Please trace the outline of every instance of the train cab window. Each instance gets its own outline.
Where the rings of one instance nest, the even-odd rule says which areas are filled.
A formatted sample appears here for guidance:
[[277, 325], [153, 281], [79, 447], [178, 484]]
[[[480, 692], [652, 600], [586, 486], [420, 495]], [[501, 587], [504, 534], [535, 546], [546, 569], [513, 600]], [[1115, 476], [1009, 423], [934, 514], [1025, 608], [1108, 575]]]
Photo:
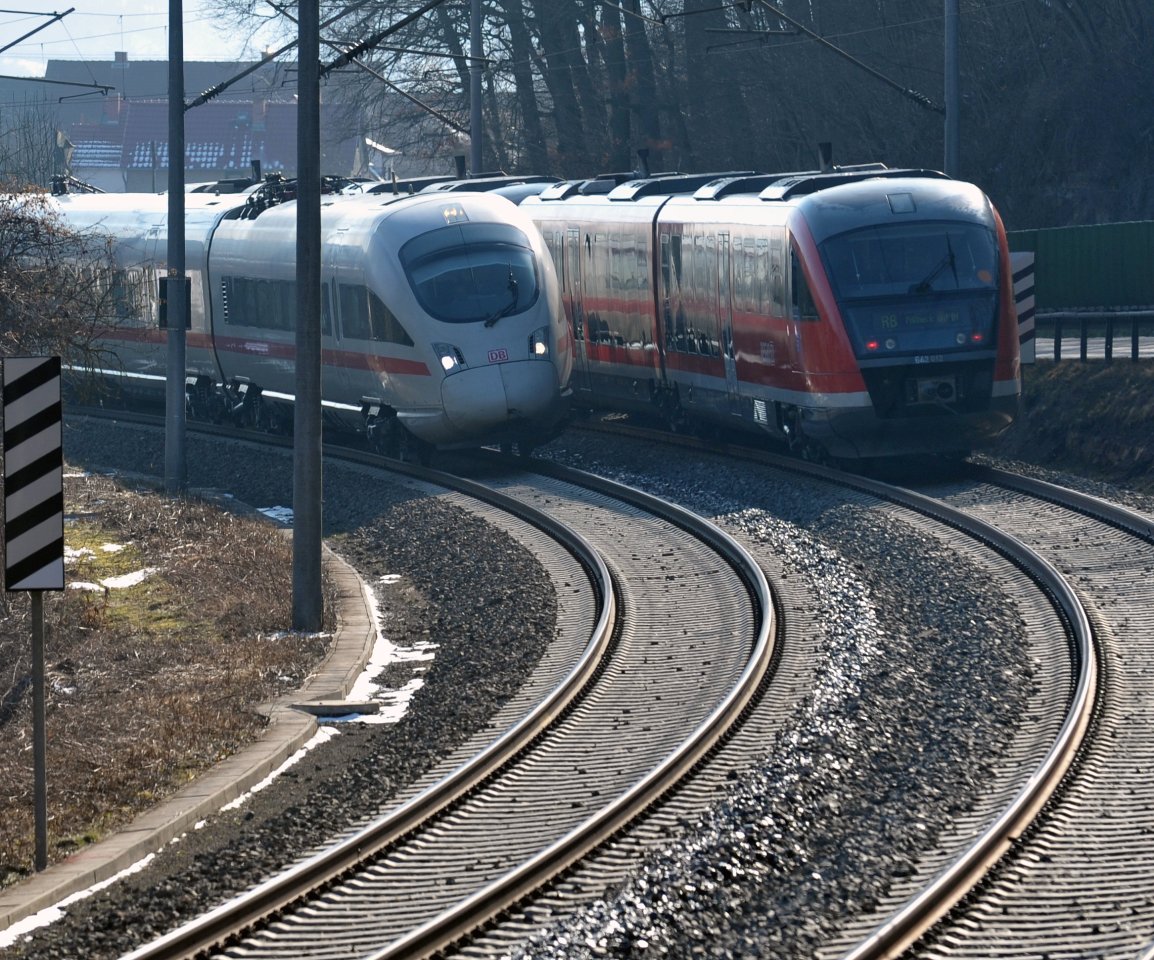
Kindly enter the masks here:
[[819, 315], [803, 270], [795, 253], [792, 259], [792, 301], [795, 319], [805, 321], [814, 321], [819, 319]]
[[862, 228], [825, 239], [820, 249], [833, 291], [858, 354], [864, 358], [993, 349], [997, 311], [998, 255], [995, 233], [989, 224], [959, 221], [912, 221]]
[[965, 223], [914, 222], [906, 224], [867, 228], [836, 236], [822, 243], [822, 252], [837, 292], [847, 299], [882, 296], [939, 294], [956, 291], [993, 289], [997, 266], [996, 244], [993, 232], [985, 225]]
[[394, 314], [373, 291], [362, 285], [340, 284], [338, 290], [340, 306], [342, 336], [347, 339], [359, 339], [413, 346], [413, 341]]
[[502, 317], [524, 312], [537, 301], [539, 286], [532, 247], [524, 233], [509, 224], [464, 222], [431, 231], [409, 241], [401, 248], [400, 259], [411, 287], [421, 307], [436, 319], [450, 323], [495, 322]]

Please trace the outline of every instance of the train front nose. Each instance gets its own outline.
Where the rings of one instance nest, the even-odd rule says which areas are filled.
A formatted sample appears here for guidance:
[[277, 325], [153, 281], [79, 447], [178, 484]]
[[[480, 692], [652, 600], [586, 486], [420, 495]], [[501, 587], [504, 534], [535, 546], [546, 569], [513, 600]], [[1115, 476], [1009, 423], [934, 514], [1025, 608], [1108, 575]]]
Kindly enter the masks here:
[[446, 377], [442, 385], [442, 401], [446, 420], [462, 438], [481, 435], [499, 436], [503, 430], [529, 421], [546, 420], [553, 414], [559, 399], [555, 370], [550, 363], [538, 360], [491, 364], [487, 366], [467, 369]]

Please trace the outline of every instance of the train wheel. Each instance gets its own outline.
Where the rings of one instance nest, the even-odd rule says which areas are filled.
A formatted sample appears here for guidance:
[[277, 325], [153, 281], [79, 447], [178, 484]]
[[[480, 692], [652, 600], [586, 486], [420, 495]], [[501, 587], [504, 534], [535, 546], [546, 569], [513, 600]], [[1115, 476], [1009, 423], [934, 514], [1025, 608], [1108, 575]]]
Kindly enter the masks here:
[[423, 466], [430, 465], [434, 449], [432, 445], [421, 440], [406, 430], [398, 423], [396, 427], [399, 443], [398, 459], [407, 462], [416, 462]]
[[675, 396], [665, 407], [664, 413], [667, 427], [673, 434], [685, 434], [690, 431], [691, 425], [688, 417]]
[[804, 439], [800, 449], [800, 455], [802, 459], [819, 465], [828, 466], [837, 466], [836, 462], [830, 457], [824, 446], [811, 440]]
[[393, 459], [401, 459], [402, 428], [396, 416], [388, 412], [377, 414], [365, 414], [364, 430], [367, 444], [374, 453]]

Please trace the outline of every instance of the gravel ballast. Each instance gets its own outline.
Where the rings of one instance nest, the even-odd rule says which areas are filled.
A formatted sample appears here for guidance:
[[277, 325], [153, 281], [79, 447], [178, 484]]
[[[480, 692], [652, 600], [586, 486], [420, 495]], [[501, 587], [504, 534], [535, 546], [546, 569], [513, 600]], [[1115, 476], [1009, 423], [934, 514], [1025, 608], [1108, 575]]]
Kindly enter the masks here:
[[[821, 631], [822, 662], [812, 687], [761, 763], [735, 780], [724, 801], [685, 827], [684, 834], [639, 864], [634, 877], [531, 940], [518, 957], [812, 957], [852, 916], [871, 909], [885, 894], [889, 877], [909, 875], [922, 851], [974, 800], [999, 747], [1012, 736], [1034, 684], [1021, 619], [988, 573], [923, 532], [854, 497], [688, 455], [666, 458], [650, 445], [571, 434], [541, 454], [648, 489], [712, 518], [753, 550], [810, 587]], [[0, 955], [9, 958], [113, 957], [259, 878], [289, 857], [322, 841], [334, 825], [369, 816], [445, 751], [479, 728], [531, 669], [552, 634], [556, 597], [543, 569], [526, 549], [460, 509], [408, 489], [325, 466], [325, 531], [369, 583], [398, 572], [403, 581], [382, 597], [393, 642], [434, 643], [439, 647], [408, 716], [395, 726], [349, 726], [251, 801], [175, 844], [144, 871], [70, 907], [66, 918]], [[227, 490], [254, 507], [291, 504], [291, 461], [284, 455], [257, 451], [238, 474], [236, 453], [190, 438], [191, 485]], [[159, 435], [121, 427], [66, 434], [65, 451], [71, 462], [155, 473], [164, 460]]]
[[922, 852], [975, 802], [1000, 749], [1012, 737], [1034, 687], [1021, 619], [989, 573], [884, 510], [865, 508], [854, 497], [788, 478], [769, 480], [709, 458], [678, 457], [655, 471], [651, 464], [661, 450], [635, 444], [621, 457], [617, 445], [568, 437], [554, 457], [676, 500], [716, 521], [758, 555], [771, 552], [786, 577], [803, 577], [819, 609], [821, 663], [812, 689], [761, 762], [734, 781], [725, 799], [688, 826], [684, 836], [647, 857], [628, 881], [568, 919], [540, 932], [513, 958], [671, 957], [813, 958], [856, 916], [873, 911], [895, 878], [913, 875]]
[[[146, 869], [68, 907], [66, 917], [1, 953], [3, 960], [116, 957], [258, 881], [323, 842], [337, 830], [376, 815], [400, 787], [417, 778], [441, 756], [479, 730], [522, 683], [553, 636], [557, 597], [537, 558], [508, 535], [452, 504], [404, 486], [366, 478], [365, 471], [328, 464], [325, 469], [325, 536], [376, 590], [387, 636], [395, 645], [437, 648], [407, 715], [394, 725], [340, 724], [340, 731], [238, 809], [217, 818], [162, 851]], [[189, 487], [224, 491], [256, 509], [292, 505], [291, 454], [208, 441], [189, 435]], [[163, 434], [95, 420], [65, 432], [65, 457], [73, 464], [156, 476], [163, 471]], [[385, 587], [379, 578], [399, 574], [402, 579]]]

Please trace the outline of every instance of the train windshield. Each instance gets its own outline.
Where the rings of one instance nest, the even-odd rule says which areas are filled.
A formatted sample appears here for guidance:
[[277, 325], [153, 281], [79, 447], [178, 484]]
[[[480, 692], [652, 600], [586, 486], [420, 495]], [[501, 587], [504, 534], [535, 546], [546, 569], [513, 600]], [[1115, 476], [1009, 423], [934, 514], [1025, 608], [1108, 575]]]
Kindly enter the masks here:
[[439, 229], [412, 239], [401, 248], [400, 259], [410, 284], [421, 306], [436, 319], [456, 323], [482, 321], [492, 325], [503, 317], [523, 312], [537, 300], [539, 286], [532, 249], [528, 238], [517, 228], [504, 224], [463, 222]]
[[997, 244], [992, 230], [980, 224], [924, 221], [868, 227], [830, 238], [822, 244], [822, 252], [847, 326], [859, 357], [953, 352], [964, 349], [994, 348], [998, 268]]

